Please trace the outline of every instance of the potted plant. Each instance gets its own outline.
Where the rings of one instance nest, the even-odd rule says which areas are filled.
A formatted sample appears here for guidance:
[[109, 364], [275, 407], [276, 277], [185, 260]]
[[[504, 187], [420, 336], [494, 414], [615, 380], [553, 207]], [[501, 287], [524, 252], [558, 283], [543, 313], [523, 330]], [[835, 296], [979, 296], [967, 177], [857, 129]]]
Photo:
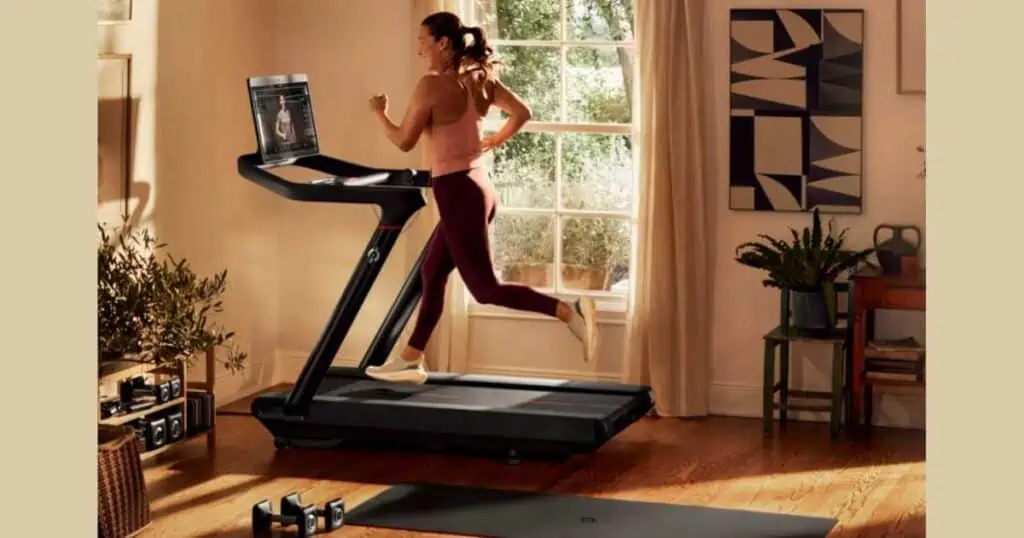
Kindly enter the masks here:
[[841, 273], [855, 267], [875, 251], [871, 248], [856, 251], [843, 250], [847, 229], [833, 235], [832, 221], [828, 222], [828, 234], [823, 234], [819, 211], [814, 209], [812, 226], [799, 232], [791, 228], [792, 239], [791, 243], [763, 234], [757, 234], [764, 242], [745, 242], [736, 248], [736, 261], [743, 265], [764, 271], [768, 276], [761, 282], [764, 286], [777, 288], [790, 295], [792, 311], [792, 327], [804, 329], [817, 329], [835, 326], [837, 315], [837, 298], [834, 283]]
[[563, 260], [562, 277], [566, 288], [607, 291], [611, 283], [613, 273], [616, 268], [627, 264], [631, 246], [629, 223], [621, 219], [585, 218], [576, 218], [565, 221], [563, 233]]
[[238, 350], [233, 342], [234, 333], [225, 331], [209, 317], [222, 311], [222, 299], [227, 283], [227, 272], [223, 271], [210, 277], [197, 276], [186, 259], [177, 260], [171, 256], [159, 257], [157, 252], [166, 246], [157, 243], [148, 229], [135, 230], [125, 218], [119, 231], [112, 235], [103, 225], [99, 225], [97, 317], [98, 325], [98, 352], [100, 365], [110, 361], [129, 361], [152, 364], [156, 366], [175, 366], [181, 363], [189, 364], [199, 354], [223, 346], [227, 351], [222, 361], [230, 371], [242, 369], [248, 355]]
[[550, 218], [527, 216], [508, 216], [497, 219], [492, 233], [497, 240], [492, 240], [495, 266], [500, 268], [500, 278], [507, 282], [515, 282], [534, 287], [550, 287], [553, 283], [553, 257], [554, 249]]

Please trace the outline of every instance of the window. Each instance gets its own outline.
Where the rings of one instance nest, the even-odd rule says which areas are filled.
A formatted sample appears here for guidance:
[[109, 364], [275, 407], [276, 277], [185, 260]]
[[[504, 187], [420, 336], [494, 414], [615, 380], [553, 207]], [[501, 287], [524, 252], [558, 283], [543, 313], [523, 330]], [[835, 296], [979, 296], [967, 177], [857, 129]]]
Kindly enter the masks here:
[[[483, 26], [500, 64], [500, 79], [529, 103], [534, 117], [522, 131], [492, 153], [488, 164], [500, 197], [500, 210], [490, 232], [496, 271], [501, 281], [522, 283], [555, 295], [596, 294], [602, 309], [622, 310], [628, 292], [634, 222], [635, 175], [634, 156], [635, 50], [632, 0], [472, 0], [472, 19]], [[491, 133], [504, 123], [504, 114], [493, 108], [484, 127]]]

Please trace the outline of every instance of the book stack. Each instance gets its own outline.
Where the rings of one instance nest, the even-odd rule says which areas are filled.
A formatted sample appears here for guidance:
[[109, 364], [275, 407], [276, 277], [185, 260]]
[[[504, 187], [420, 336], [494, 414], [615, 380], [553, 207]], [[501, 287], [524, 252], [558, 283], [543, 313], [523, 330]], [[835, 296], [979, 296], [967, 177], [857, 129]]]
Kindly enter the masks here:
[[907, 376], [913, 376], [912, 382], [919, 383], [924, 382], [925, 352], [924, 346], [913, 337], [907, 338], [869, 341], [865, 350], [865, 372], [875, 379], [890, 379], [894, 381], [907, 380]]

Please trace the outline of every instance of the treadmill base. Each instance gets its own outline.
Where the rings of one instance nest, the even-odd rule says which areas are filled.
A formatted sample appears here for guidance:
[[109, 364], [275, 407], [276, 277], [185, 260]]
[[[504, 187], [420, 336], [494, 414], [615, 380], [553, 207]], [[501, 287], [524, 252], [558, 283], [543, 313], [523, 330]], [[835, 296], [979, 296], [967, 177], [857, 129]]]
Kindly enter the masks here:
[[394, 451], [418, 454], [453, 454], [476, 457], [500, 461], [509, 465], [517, 465], [525, 460], [554, 463], [564, 463], [579, 453], [569, 451], [523, 452], [513, 449], [486, 448], [479, 445], [465, 445], [438, 444], [426, 446], [410, 442], [394, 443], [370, 442], [371, 441], [354, 442], [337, 439], [329, 440], [275, 437], [274, 446], [279, 450], [294, 448], [298, 449], [353, 450]]

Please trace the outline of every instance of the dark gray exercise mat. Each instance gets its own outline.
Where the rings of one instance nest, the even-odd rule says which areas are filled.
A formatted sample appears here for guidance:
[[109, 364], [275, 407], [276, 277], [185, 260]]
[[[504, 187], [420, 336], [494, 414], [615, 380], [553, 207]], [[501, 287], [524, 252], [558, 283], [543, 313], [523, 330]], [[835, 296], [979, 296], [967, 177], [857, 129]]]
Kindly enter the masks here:
[[397, 484], [346, 513], [345, 522], [350, 525], [497, 538], [825, 538], [837, 522], [832, 519], [715, 508], [593, 498], [587, 497], [418, 483]]

